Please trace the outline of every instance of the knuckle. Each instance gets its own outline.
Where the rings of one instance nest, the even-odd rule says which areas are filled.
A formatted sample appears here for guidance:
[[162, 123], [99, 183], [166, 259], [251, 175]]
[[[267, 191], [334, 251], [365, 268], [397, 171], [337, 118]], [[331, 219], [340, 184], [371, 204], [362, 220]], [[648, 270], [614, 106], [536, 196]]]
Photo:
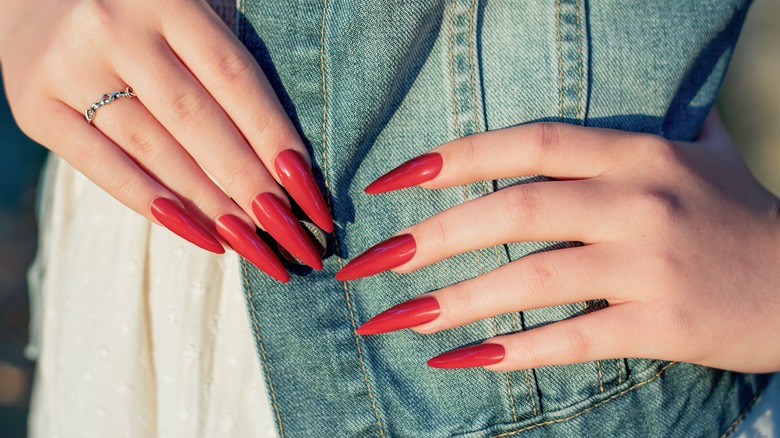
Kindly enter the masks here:
[[474, 165], [479, 162], [480, 153], [479, 150], [480, 146], [479, 143], [475, 137], [475, 135], [470, 135], [462, 138], [462, 144], [458, 146], [457, 151], [462, 157], [462, 162], [466, 163], [470, 163], [470, 165]]
[[521, 276], [526, 287], [529, 293], [537, 293], [558, 290], [560, 287], [560, 273], [556, 266], [550, 262], [549, 258], [543, 254], [539, 254], [527, 258], [525, 268], [526, 274]]
[[504, 216], [509, 226], [513, 228], [526, 226], [533, 221], [542, 202], [540, 198], [538, 187], [533, 184], [527, 184], [510, 188], [505, 190], [503, 202], [503, 208]]
[[175, 120], [182, 121], [186, 121], [199, 115], [206, 109], [207, 100], [203, 98], [194, 92], [185, 92], [175, 97], [171, 103], [169, 108], [169, 112]]
[[468, 282], [452, 285], [448, 290], [447, 299], [447, 303], [449, 308], [447, 314], [451, 317], [453, 314], [458, 315], [467, 315], [480, 314], [479, 310], [484, 308], [486, 298], [484, 294], [475, 293], [475, 290], [469, 286]]
[[300, 141], [296, 139], [297, 134], [285, 130], [279, 118], [269, 114], [262, 116], [257, 116], [253, 118], [249, 128], [244, 130], [245, 135], [248, 140], [261, 151], [274, 150], [277, 145], [282, 144], [293, 144]]
[[138, 185], [129, 179], [125, 178], [120, 178], [113, 181], [113, 194], [116, 199], [126, 202], [135, 199], [139, 189]]
[[430, 243], [433, 248], [446, 248], [450, 246], [455, 237], [453, 227], [445, 220], [432, 220], [431, 222], [427, 223], [425, 228], [422, 233]]
[[672, 223], [683, 213], [684, 209], [681, 198], [671, 190], [663, 187], [649, 188], [641, 192], [636, 202], [641, 216], [651, 223], [661, 226]]
[[534, 125], [534, 131], [532, 134], [534, 148], [532, 148], [532, 153], [531, 162], [538, 164], [544, 163], [548, 157], [556, 151], [560, 143], [560, 125], [552, 122], [541, 122]]
[[74, 6], [71, 11], [70, 19], [72, 24], [83, 30], [87, 30], [97, 32], [102, 32], [110, 30], [113, 19], [113, 2], [108, 0], [79, 0]]
[[662, 137], [654, 135], [649, 135], [645, 137], [640, 146], [651, 155], [649, 158], [653, 162], [660, 168], [670, 168], [675, 167], [679, 164], [680, 158], [679, 150], [673, 142], [667, 140]]
[[212, 192], [202, 187], [190, 187], [190, 189], [184, 192], [188, 200], [192, 205], [196, 206], [210, 216], [212, 216], [217, 213], [215, 206], [218, 205], [215, 198], [216, 198]]
[[231, 50], [226, 53], [221, 53], [215, 56], [212, 69], [212, 74], [215, 81], [221, 85], [226, 85], [240, 79], [246, 74], [251, 72], [252, 63], [247, 56], [242, 55]]
[[[244, 160], [236, 160], [225, 163], [221, 170], [221, 178], [218, 179], [228, 192], [239, 193], [240, 188], [246, 187], [246, 181], [253, 181], [257, 179], [252, 176], [260, 173], [255, 164], [247, 162]], [[256, 193], [259, 193], [264, 190], [257, 190]]]
[[139, 162], [148, 163], [156, 154], [158, 146], [161, 143], [156, 139], [154, 134], [149, 130], [139, 129], [134, 132], [130, 133], [125, 142], [124, 146], [129, 154]]
[[563, 336], [563, 345], [566, 345], [567, 354], [572, 360], [572, 362], [584, 362], [593, 357], [593, 353], [595, 349], [595, 339], [593, 335], [579, 324], [573, 324], [566, 332]]

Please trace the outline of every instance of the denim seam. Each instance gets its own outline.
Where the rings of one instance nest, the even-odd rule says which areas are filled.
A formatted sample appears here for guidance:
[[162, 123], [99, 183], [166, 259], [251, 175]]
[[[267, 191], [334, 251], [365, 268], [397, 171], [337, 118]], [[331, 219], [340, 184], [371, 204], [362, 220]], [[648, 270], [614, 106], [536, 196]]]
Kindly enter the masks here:
[[[580, 6], [580, 0], [574, 0], [577, 53], [577, 104], [575, 116], [575, 120], [579, 121], [582, 108], [583, 85], [584, 77], [582, 36], [582, 32]], [[562, 0], [556, 0], [556, 20], [559, 75], [559, 116], [560, 122], [564, 122], [564, 50], [563, 33], [562, 10]], [[604, 392], [603, 376], [601, 360], [595, 360], [597, 371], [600, 392]], [[584, 309], [587, 310], [587, 302], [582, 302]], [[567, 4], [571, 6], [571, 0], [568, 0]]]
[[[531, 401], [533, 413], [533, 416], [537, 416], [538, 412], [535, 399], [533, 393], [533, 388], [530, 375], [528, 369], [524, 369], [525, 380], [528, 390], [529, 397]], [[513, 330], [514, 332], [518, 332], [518, 324], [514, 313], [510, 313]]]
[[[262, 359], [262, 364], [269, 391], [271, 395], [271, 402], [276, 416], [280, 437], [285, 438], [284, 430], [279, 407], [269, 368], [264, 344], [260, 335], [260, 326], [257, 318], [248, 272], [246, 259], [240, 257], [243, 271], [243, 277], [253, 326], [253, 330], [255, 337]], [[243, 38], [245, 32], [244, 27], [246, 20], [246, 0], [240, 0], [240, 9], [241, 16], [237, 18], [236, 28], [239, 38]]]
[[[250, 314], [251, 314], [255, 337], [262, 357], [262, 362], [269, 390], [271, 394], [273, 408], [275, 412], [280, 435], [283, 438], [285, 435], [277, 400], [271, 377], [264, 345], [260, 335], [260, 328], [255, 309], [253, 300], [251, 286], [248, 277], [247, 261], [242, 256], [241, 260], [246, 291], [249, 302]], [[243, 8], [243, 0], [242, 1]]]
[[[603, 378], [602, 365], [600, 360], [596, 360], [597, 371], [599, 384], [599, 389], [602, 393], [605, 391], [603, 382]], [[588, 312], [588, 306], [587, 302], [582, 302], [583, 308], [583, 315]]]
[[[462, 137], [459, 120], [458, 101], [456, 90], [457, 81], [455, 71], [454, 40], [454, 35], [456, 8], [458, 0], [452, 0], [449, 31], [449, 56], [454, 120], [457, 138]], [[468, 40], [468, 58], [470, 78], [470, 85], [473, 102], [472, 111], [475, 125], [473, 133], [480, 133], [480, 128], [477, 107], [474, 66], [473, 61], [473, 41], [475, 1], [471, 0], [470, 6], [468, 10], [469, 17]], [[508, 398], [509, 398], [513, 421], [518, 419], [516, 406], [511, 386], [511, 382], [509, 372], [504, 372], [505, 384]], [[482, 251], [479, 250], [475, 252], [476, 261], [479, 268], [480, 275], [485, 274], [485, 267], [482, 261]], [[499, 334], [496, 317], [490, 318], [493, 328], [494, 336]], [[463, 194], [464, 202], [468, 202], [470, 198], [467, 185], [463, 185]], [[483, 194], [487, 194], [487, 183], [483, 179], [482, 184]]]
[[[328, 173], [327, 136], [327, 109], [328, 105], [325, 63], [325, 38], [326, 24], [328, 0], [324, 0], [323, 3], [321, 32], [320, 37], [320, 60], [323, 101], [323, 111], [322, 134], [323, 177], [326, 189], [326, 198], [329, 209], [332, 211], [332, 199], [330, 193]], [[385, 437], [383, 425], [373, 393], [370, 382], [365, 361], [363, 355], [359, 336], [356, 331], [357, 325], [347, 282], [342, 282], [348, 311], [350, 316], [356, 348], [368, 394], [377, 423], [381, 438]], [[333, 233], [334, 245], [339, 268], [343, 268], [343, 260], [340, 253], [339, 243], [336, 233]]]
[[555, 419], [531, 425], [517, 430], [494, 435], [490, 438], [497, 438], [504, 437], [521, 433], [540, 427], [552, 424], [560, 423], [568, 421], [578, 417], [591, 411], [615, 399], [632, 391], [648, 384], [660, 377], [667, 369], [680, 362], [670, 362], [659, 370], [655, 375], [644, 381], [638, 383], [618, 393], [613, 395], [606, 399], [565, 418]]
[[[471, 4], [469, 12], [469, 62], [474, 119], [476, 133], [481, 133], [481, 128], [479, 114], [479, 108], [477, 96], [474, 47], [476, 38], [476, 33], [474, 23], [476, 8], [476, 0], [471, 0]], [[513, 420], [518, 422], [516, 403], [511, 385], [511, 379], [509, 371], [505, 373], [507, 389], [512, 409]], [[493, 247], [497, 262], [497, 268], [500, 268], [503, 264], [497, 245]], [[487, 195], [489, 191], [487, 181], [482, 180], [483, 195]], [[536, 408], [533, 393], [529, 391], [534, 414], [536, 416]], [[510, 318], [515, 329], [516, 323], [514, 314], [510, 312]], [[527, 370], [525, 370], [526, 383], [530, 381]], [[528, 386], [530, 391], [530, 382]]]
[[[578, 85], [577, 108], [577, 119], [579, 119], [582, 106], [583, 82], [583, 63], [582, 40], [582, 34], [580, 12], [580, 0], [575, 0], [576, 19], [578, 54]], [[584, 118], [583, 120], [583, 126], [584, 124]]]
[[[577, 38], [578, 56], [577, 60], [578, 76], [578, 84], [577, 107], [576, 117], [579, 121], [582, 109], [583, 87], [584, 74], [583, 67], [583, 59], [582, 32], [580, 8], [580, 0], [575, 0], [576, 21], [577, 33]], [[600, 392], [604, 392], [603, 376], [601, 360], [596, 361], [598, 371], [599, 385]], [[619, 371], [619, 359], [616, 359], [616, 363]], [[585, 123], [584, 116], [583, 114], [582, 124], [584, 127]]]
[[562, 123], [563, 121], [563, 54], [561, 30], [561, 0], [556, 0], [556, 12], [557, 34], [557, 46], [559, 58], [558, 68], [559, 66], [559, 118]]
[[[449, 44], [448, 49], [450, 67], [451, 83], [453, 110], [453, 114], [456, 134], [456, 138], [460, 138], [461, 134], [459, 125], [458, 116], [457, 100], [456, 96], [455, 85], [454, 59], [453, 50], [453, 40], [455, 12], [455, 4], [456, 0], [450, 0], [451, 8], [449, 32]], [[464, 185], [464, 197], [466, 196], [465, 187]]]

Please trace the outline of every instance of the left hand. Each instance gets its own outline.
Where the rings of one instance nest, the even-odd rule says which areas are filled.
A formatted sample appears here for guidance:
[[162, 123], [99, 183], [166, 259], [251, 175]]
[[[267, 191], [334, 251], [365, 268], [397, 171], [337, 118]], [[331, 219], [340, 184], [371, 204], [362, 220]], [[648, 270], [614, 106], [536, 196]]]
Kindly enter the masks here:
[[408, 328], [426, 335], [504, 313], [604, 298], [610, 305], [605, 309], [528, 331], [495, 337], [481, 344], [446, 353], [428, 362], [431, 366], [449, 368], [483, 366], [495, 372], [623, 357], [637, 357], [688, 362], [742, 372], [780, 371], [780, 201], [754, 179], [742, 161], [728, 135], [713, 112], [695, 143], [673, 142], [657, 136], [552, 123], [531, 124], [464, 137], [433, 149], [430, 153], [402, 165], [368, 187], [366, 192], [377, 193], [416, 185], [433, 190], [486, 180], [541, 174], [558, 180], [513, 186], [457, 206], [425, 220], [366, 251], [340, 271], [336, 278], [347, 281], [390, 269], [404, 274], [460, 253], [510, 242], [531, 241], [581, 241], [584, 246], [533, 254], [472, 279], [424, 295], [384, 312], [357, 329], [360, 334], [373, 334]]

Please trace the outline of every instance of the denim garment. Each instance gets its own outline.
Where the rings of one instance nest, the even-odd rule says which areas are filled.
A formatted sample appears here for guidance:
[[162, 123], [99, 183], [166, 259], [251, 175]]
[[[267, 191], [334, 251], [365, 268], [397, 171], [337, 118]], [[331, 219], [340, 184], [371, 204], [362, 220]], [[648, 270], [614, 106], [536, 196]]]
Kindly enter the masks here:
[[401, 436], [405, 437], [547, 435], [576, 436], [716, 436], [728, 432], [765, 384], [766, 377], [724, 372], [693, 365], [641, 359], [618, 359], [497, 374], [483, 369], [437, 370], [425, 366], [429, 357], [500, 334], [522, 331], [601, 308], [604, 302], [580, 303], [504, 315], [425, 337], [410, 331], [367, 337], [356, 336], [355, 328], [377, 313], [420, 294], [477, 276], [531, 253], [568, 246], [564, 243], [525, 243], [500, 246], [457, 256], [405, 276], [390, 272], [347, 283], [336, 282], [333, 274], [348, 260], [398, 230], [455, 205], [530, 178], [494, 181], [435, 191], [416, 188], [370, 197], [361, 190], [374, 179], [402, 162], [456, 137], [542, 120], [660, 134], [671, 139], [692, 140], [713, 103], [749, 4], [747, 0], [663, 0], [633, 3], [615, 0], [362, 0], [243, 0], [240, 4], [239, 36], [260, 62], [308, 146], [318, 178], [329, 200], [337, 227], [320, 273], [296, 267], [289, 285], [280, 285], [244, 262], [244, 276], [250, 316], [281, 436]]

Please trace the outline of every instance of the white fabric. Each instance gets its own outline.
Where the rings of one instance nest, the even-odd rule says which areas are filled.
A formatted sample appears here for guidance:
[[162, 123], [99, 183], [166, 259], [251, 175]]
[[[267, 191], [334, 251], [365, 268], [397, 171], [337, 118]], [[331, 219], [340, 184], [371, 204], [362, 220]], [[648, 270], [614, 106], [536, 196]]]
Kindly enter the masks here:
[[46, 190], [41, 201], [41, 250], [30, 274], [33, 291], [33, 341], [27, 353], [39, 357], [30, 417], [30, 437], [251, 437], [275, 436], [273, 421], [242, 295], [238, 257], [232, 252], [219, 256], [201, 250], [121, 205], [59, 158], [51, 157], [47, 171]]

